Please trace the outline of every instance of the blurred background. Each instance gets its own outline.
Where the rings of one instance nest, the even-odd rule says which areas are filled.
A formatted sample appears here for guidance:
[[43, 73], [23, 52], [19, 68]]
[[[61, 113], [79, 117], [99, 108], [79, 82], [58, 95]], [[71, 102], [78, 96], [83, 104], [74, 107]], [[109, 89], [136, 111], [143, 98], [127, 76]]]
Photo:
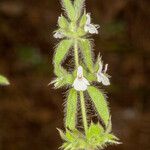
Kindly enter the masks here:
[[[56, 127], [63, 128], [63, 106], [65, 89], [57, 90], [47, 86], [54, 76], [53, 72], [52, 59], [54, 51], [54, 47], [58, 41], [53, 38], [52, 32], [57, 28], [56, 25], [58, 17], [61, 13], [61, 6], [58, 0], [0, 0], [0, 73], [9, 78], [11, 85], [7, 87], [0, 87], [0, 150], [57, 150], [61, 143]], [[150, 1], [146, 0], [86, 0], [86, 3], [88, 12], [92, 12], [93, 22], [101, 25], [100, 31], [100, 35], [94, 36], [95, 44], [95, 51], [96, 55], [101, 52], [104, 62], [109, 64], [109, 74], [112, 76], [111, 81], [112, 85], [108, 88], [104, 87], [108, 93], [112, 116], [113, 126], [113, 131], [122, 141], [123, 145], [107, 147], [107, 150], [150, 150], [150, 73], [150, 22]]]

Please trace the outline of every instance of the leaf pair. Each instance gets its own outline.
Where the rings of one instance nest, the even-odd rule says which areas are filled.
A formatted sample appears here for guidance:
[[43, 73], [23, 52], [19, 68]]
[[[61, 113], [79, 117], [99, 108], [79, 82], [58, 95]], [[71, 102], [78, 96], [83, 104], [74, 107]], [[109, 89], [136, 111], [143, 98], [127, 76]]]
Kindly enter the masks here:
[[[108, 126], [110, 122], [110, 115], [109, 110], [107, 104], [107, 102], [103, 93], [96, 88], [92, 86], [89, 86], [88, 89], [88, 93], [91, 98], [92, 101], [97, 111], [103, 122], [106, 128], [107, 126], [108, 128]], [[72, 130], [75, 129], [76, 124], [77, 108], [77, 91], [72, 88], [69, 92], [67, 101], [66, 118], [65, 124], [66, 128], [68, 128]]]
[[88, 134], [84, 135], [79, 131], [77, 129], [71, 130], [66, 129], [66, 130], [65, 134], [62, 130], [58, 129], [59, 132], [61, 137], [65, 142], [64, 143], [60, 148], [66, 150], [72, 150], [83, 149], [81, 150], [88, 149], [97, 149], [101, 148], [101, 149], [105, 147], [107, 143], [108, 144], [122, 144], [119, 141], [119, 139], [111, 133], [106, 133], [102, 126], [98, 123], [98, 124], [91, 123], [87, 131], [87, 133]]
[[[65, 60], [65, 56], [66, 56], [73, 45], [74, 41], [70, 39], [65, 39], [61, 41], [58, 45], [55, 51], [54, 59], [53, 63], [54, 62], [55, 71], [54, 71], [57, 76], [59, 76], [61, 74], [62, 70], [62, 68], [60, 68], [60, 64]], [[93, 73], [93, 55], [91, 51], [92, 48], [91, 43], [88, 39], [82, 39], [78, 40], [78, 43], [77, 43], [81, 50], [81, 52], [83, 56], [84, 61], [89, 71]]]
[[72, 0], [62, 0], [62, 5], [66, 13], [70, 20], [74, 22], [78, 20], [82, 12], [85, 0], [75, 0], [73, 3]]

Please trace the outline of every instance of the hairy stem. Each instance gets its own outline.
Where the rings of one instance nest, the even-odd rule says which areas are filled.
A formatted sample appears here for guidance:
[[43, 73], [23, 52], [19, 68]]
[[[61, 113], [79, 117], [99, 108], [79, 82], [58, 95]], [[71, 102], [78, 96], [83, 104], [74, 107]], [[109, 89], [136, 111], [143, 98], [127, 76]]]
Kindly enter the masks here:
[[75, 62], [76, 68], [78, 68], [79, 64], [78, 50], [78, 45], [77, 40], [75, 40], [74, 44], [74, 48]]
[[85, 105], [84, 96], [82, 91], [80, 91], [80, 101], [81, 105], [82, 117], [84, 127], [85, 133], [86, 134], [87, 134], [88, 126], [86, 114], [86, 110]]

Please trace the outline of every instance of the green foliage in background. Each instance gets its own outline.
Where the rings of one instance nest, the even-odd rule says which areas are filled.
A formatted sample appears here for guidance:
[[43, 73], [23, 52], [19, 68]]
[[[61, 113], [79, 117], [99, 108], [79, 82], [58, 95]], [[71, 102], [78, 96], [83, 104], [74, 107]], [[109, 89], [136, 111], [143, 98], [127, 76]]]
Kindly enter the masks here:
[[[98, 34], [98, 30], [99, 26], [91, 23], [91, 17], [90, 13], [86, 13], [85, 6], [85, 0], [61, 0], [62, 4], [63, 10], [65, 10], [65, 15], [61, 14], [58, 20], [58, 29], [54, 33], [54, 37], [60, 40], [57, 46], [56, 45], [53, 61], [54, 67], [54, 71], [56, 78], [50, 83], [54, 84], [55, 89], [63, 87], [67, 87], [68, 91], [65, 108], [65, 131], [58, 129], [61, 137], [64, 142], [60, 148], [66, 150], [89, 150], [102, 149], [110, 144], [120, 144], [119, 139], [113, 135], [112, 130], [111, 116], [105, 94], [101, 90], [96, 87], [94, 83], [101, 84], [105, 86], [110, 86], [110, 76], [107, 74], [108, 64], [104, 65], [100, 55], [98, 55], [96, 61], [93, 54], [93, 49], [91, 40], [89, 38], [88, 34]], [[90, 102], [95, 109], [95, 111], [102, 122], [93, 123], [93, 121], [89, 118], [88, 111], [85, 98], [88, 93]], [[69, 55], [73, 56], [74, 66], [66, 69], [64, 66], [65, 61]], [[81, 130], [78, 125], [81, 117], [84, 130]], [[78, 113], [80, 108], [81, 114]]]
[[0, 76], [0, 85], [4, 85], [2, 86], [9, 85], [10, 84], [7, 78], [1, 75]]

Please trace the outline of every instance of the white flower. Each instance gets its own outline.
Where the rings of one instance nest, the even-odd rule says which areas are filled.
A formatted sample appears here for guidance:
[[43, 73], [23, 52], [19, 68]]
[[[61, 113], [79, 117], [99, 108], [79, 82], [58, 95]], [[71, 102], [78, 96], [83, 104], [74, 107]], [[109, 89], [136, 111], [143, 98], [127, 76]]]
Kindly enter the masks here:
[[87, 19], [86, 23], [84, 27], [85, 32], [88, 32], [92, 34], [98, 34], [98, 31], [99, 25], [97, 25], [91, 24], [91, 17], [89, 13], [86, 15]]
[[101, 61], [99, 64], [99, 69], [97, 73], [97, 78], [98, 82], [102, 82], [102, 84], [107, 86], [110, 85], [109, 77], [110, 76], [106, 74], [108, 68], [108, 64], [106, 64], [104, 70], [103, 69], [103, 65]]
[[85, 78], [84, 79], [83, 72], [83, 68], [80, 66], [79, 65], [77, 72], [77, 76], [75, 80], [74, 81], [73, 86], [75, 90], [80, 91], [85, 91], [87, 89], [88, 85], [90, 85], [88, 80]]
[[57, 31], [56, 33], [55, 31], [54, 38], [60, 38], [58, 39], [64, 38], [64, 36], [61, 32]]

